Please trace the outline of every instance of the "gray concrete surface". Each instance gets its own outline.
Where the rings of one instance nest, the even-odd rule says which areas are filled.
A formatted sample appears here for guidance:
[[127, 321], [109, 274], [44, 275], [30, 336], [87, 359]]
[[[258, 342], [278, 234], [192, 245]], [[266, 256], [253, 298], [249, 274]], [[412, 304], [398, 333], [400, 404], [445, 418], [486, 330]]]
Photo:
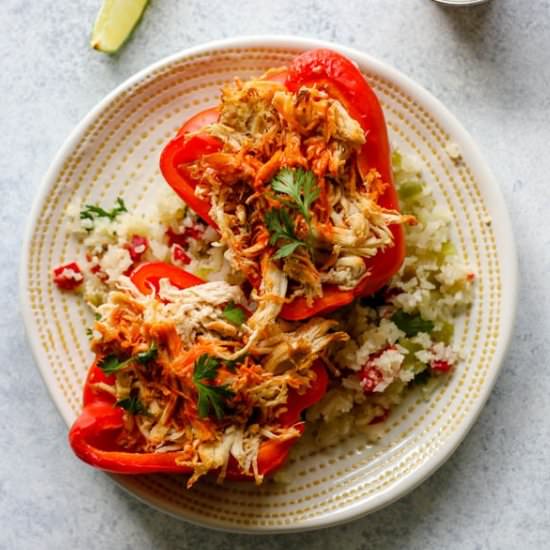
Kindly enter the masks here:
[[[275, 2], [258, 0], [153, 0], [140, 26], [125, 49], [113, 58], [89, 50], [88, 36], [100, 0], [56, 1], [50, 0], [3, 0], [0, 7], [0, 229], [2, 237], [0, 272], [0, 415], [3, 431], [0, 440], [0, 549], [178, 549], [363, 549], [389, 548], [542, 549], [550, 546], [550, 217], [546, 212], [550, 207], [550, 1], [495, 0], [475, 8], [446, 8], [428, 0], [279, 0]], [[264, 538], [228, 535], [190, 526], [154, 511], [121, 491], [107, 476], [83, 467], [72, 455], [66, 443], [66, 428], [51, 402], [27, 346], [17, 297], [19, 257], [23, 231], [38, 185], [53, 156], [75, 124], [105, 94], [136, 71], [166, 55], [209, 40], [238, 35], [277, 33], [321, 38], [356, 47], [396, 66], [438, 96], [472, 133], [498, 179], [510, 209], [519, 250], [521, 281], [519, 311], [512, 345], [499, 380], [476, 426], [449, 462], [410, 495], [382, 511], [348, 525], [314, 533]]]

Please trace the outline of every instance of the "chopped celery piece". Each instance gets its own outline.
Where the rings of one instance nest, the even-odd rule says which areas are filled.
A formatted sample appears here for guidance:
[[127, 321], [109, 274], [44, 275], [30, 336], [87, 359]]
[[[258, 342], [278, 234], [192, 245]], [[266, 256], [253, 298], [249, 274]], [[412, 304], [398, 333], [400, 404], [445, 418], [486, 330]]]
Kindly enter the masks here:
[[402, 165], [402, 157], [399, 151], [393, 151], [391, 157], [391, 161], [393, 169], [394, 170], [400, 170]]
[[196, 270], [195, 275], [203, 279], [207, 279], [210, 274], [215, 270], [211, 268], [201, 267]]
[[441, 328], [437, 329], [432, 332], [432, 337], [433, 339], [444, 343], [448, 345], [451, 343], [454, 333], [454, 327], [451, 323], [443, 322]]
[[398, 192], [400, 199], [405, 200], [410, 199], [419, 195], [423, 191], [423, 186], [422, 182], [414, 181], [406, 181], [399, 186]]
[[441, 249], [438, 255], [438, 260], [440, 264], [444, 263], [446, 259], [450, 256], [454, 256], [456, 253], [456, 249], [454, 244], [450, 241], [446, 241], [441, 245]]
[[423, 349], [421, 345], [412, 341], [407, 338], [401, 338], [398, 342], [399, 345], [408, 350], [408, 352], [405, 356], [402, 364], [403, 368], [410, 370], [416, 373], [420, 373], [426, 369], [427, 365], [419, 360], [414, 354], [418, 351]]

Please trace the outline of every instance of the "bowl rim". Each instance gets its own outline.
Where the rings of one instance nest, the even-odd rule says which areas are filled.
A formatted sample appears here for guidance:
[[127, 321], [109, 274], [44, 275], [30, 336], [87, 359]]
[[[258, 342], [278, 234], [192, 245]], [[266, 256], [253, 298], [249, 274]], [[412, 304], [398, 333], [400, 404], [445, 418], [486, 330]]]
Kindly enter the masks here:
[[434, 96], [423, 87], [394, 67], [359, 50], [323, 40], [282, 35], [250, 35], [212, 41], [181, 50], [149, 65], [131, 76], [100, 100], [77, 124], [56, 154], [40, 184], [30, 212], [24, 237], [19, 270], [19, 294], [26, 334], [37, 367], [55, 405], [68, 426], [72, 415], [67, 407], [58, 397], [53, 378], [47, 376], [46, 361], [41, 355], [34, 329], [28, 289], [29, 284], [27, 268], [30, 257], [30, 245], [40, 213], [55, 178], [66, 158], [77, 144], [92, 121], [118, 96], [153, 72], [190, 56], [217, 50], [240, 48], [290, 48], [300, 50], [327, 47], [369, 67], [378, 74], [409, 91], [429, 108], [435, 119], [445, 121], [459, 138], [462, 149], [475, 166], [479, 180], [484, 182], [483, 191], [499, 214], [499, 235], [508, 244], [500, 261], [508, 282], [502, 297], [503, 314], [492, 367], [488, 372], [476, 405], [467, 412], [460, 428], [448, 437], [440, 448], [414, 471], [406, 475], [395, 485], [370, 497], [368, 502], [362, 501], [347, 506], [344, 510], [331, 512], [328, 517], [314, 518], [300, 524], [277, 527], [269, 526], [244, 527], [220, 525], [212, 520], [181, 516], [167, 504], [136, 494], [117, 476], [112, 476], [119, 486], [139, 500], [180, 520], [219, 531], [250, 534], [278, 534], [309, 531], [337, 525], [357, 519], [389, 505], [410, 492], [423, 482], [446, 462], [469, 432], [482, 410], [494, 386], [510, 343], [516, 314], [518, 290], [518, 260], [511, 222], [503, 196], [497, 182], [482, 156], [472, 137], [454, 115]]

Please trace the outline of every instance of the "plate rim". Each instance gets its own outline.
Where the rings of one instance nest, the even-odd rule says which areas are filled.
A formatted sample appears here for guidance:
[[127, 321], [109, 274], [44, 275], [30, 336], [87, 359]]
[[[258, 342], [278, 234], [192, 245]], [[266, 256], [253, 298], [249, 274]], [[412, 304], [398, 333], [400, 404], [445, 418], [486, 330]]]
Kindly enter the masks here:
[[379, 510], [411, 492], [445, 463], [470, 431], [484, 407], [498, 377], [511, 342], [517, 308], [518, 292], [518, 258], [510, 216], [500, 187], [471, 135], [457, 118], [427, 89], [391, 65], [357, 49], [319, 39], [270, 34], [232, 37], [208, 42], [178, 51], [151, 64], [132, 75], [101, 99], [78, 123], [60, 147], [40, 183], [27, 220], [19, 269], [19, 296], [26, 335], [37, 367], [56, 408], [68, 426], [70, 416], [67, 408], [57, 396], [57, 389], [52, 378], [47, 377], [48, 364], [41, 355], [34, 328], [28, 290], [29, 281], [27, 267], [30, 257], [30, 245], [41, 209], [63, 163], [93, 120], [118, 96], [153, 72], [187, 57], [211, 51], [235, 48], [289, 48], [303, 50], [318, 48], [328, 48], [339, 52], [370, 67], [379, 74], [409, 91], [430, 107], [430, 111], [436, 120], [444, 120], [460, 138], [462, 148], [475, 166], [479, 179], [484, 182], [483, 191], [498, 212], [500, 236], [509, 244], [499, 260], [508, 283], [502, 296], [502, 323], [493, 360], [493, 367], [488, 372], [475, 407], [467, 412], [460, 428], [448, 437], [440, 448], [414, 471], [407, 474], [393, 486], [377, 493], [368, 500], [347, 505], [344, 510], [331, 512], [323, 518], [309, 519], [295, 525], [242, 527], [221, 525], [207, 518], [184, 517], [170, 509], [169, 505], [155, 502], [130, 490], [119, 476], [110, 475], [117, 484], [138, 500], [179, 520], [225, 532], [251, 534], [278, 534], [309, 531], [343, 524]]

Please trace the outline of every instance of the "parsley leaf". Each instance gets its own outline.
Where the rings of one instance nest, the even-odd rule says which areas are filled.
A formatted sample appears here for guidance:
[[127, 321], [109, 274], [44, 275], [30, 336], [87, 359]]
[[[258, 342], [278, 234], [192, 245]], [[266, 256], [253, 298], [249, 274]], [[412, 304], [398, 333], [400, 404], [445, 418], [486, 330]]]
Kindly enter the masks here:
[[116, 355], [111, 354], [103, 358], [98, 364], [99, 368], [107, 375], [113, 374], [134, 362], [144, 365], [157, 358], [158, 350], [156, 342], [153, 342], [148, 350], [144, 352], [141, 352], [125, 360], [120, 360]]
[[[279, 209], [272, 209], [266, 213], [266, 225], [271, 235], [269, 241], [271, 245], [277, 244], [279, 240], [288, 241], [279, 247], [273, 258], [278, 259], [287, 257], [294, 253], [301, 245], [311, 250], [311, 207], [314, 201], [319, 197], [320, 191], [313, 173], [299, 168], [295, 169], [283, 168], [271, 179], [271, 186], [274, 191], [287, 196], [289, 200], [285, 202], [285, 206]], [[298, 238], [295, 233], [295, 225], [290, 213], [289, 209], [298, 210], [308, 225], [309, 233], [307, 241]]]
[[199, 381], [203, 379], [212, 380], [216, 377], [218, 368], [219, 368], [219, 363], [217, 359], [206, 354], [202, 354], [196, 361], [193, 375], [193, 381]]
[[93, 331], [90, 327], [86, 328], [86, 334], [89, 340], [93, 339]]
[[116, 206], [109, 211], [104, 209], [97, 205], [88, 204], [80, 211], [80, 220], [89, 220], [93, 221], [98, 218], [107, 218], [111, 221], [115, 220], [118, 215], [128, 211], [124, 202], [119, 196], [116, 200]]
[[121, 407], [131, 414], [136, 415], [148, 415], [148, 410], [138, 398], [134, 396], [131, 397], [127, 398], [116, 402], [116, 406], [120, 406]]
[[393, 314], [391, 319], [399, 329], [405, 333], [407, 337], [413, 337], [421, 332], [430, 333], [434, 327], [434, 323], [431, 321], [423, 319], [420, 315], [412, 315], [400, 310]]
[[243, 324], [246, 318], [246, 315], [242, 308], [238, 306], [232, 301], [224, 307], [223, 314], [227, 321], [236, 326], [239, 326]]
[[103, 358], [98, 364], [99, 368], [106, 374], [109, 375], [115, 373], [126, 365], [126, 361], [120, 361], [116, 355], [112, 354]]
[[313, 172], [304, 170], [299, 168], [293, 170], [289, 168], [282, 168], [274, 177], [271, 182], [272, 189], [277, 192], [288, 195], [292, 201], [290, 205], [299, 211], [310, 226], [311, 219], [310, 208], [314, 201], [319, 197], [320, 191]]
[[156, 342], [153, 342], [147, 351], [139, 353], [134, 357], [136, 361], [141, 364], [145, 364], [151, 361], [155, 360], [158, 354], [158, 350]]
[[294, 224], [287, 209], [282, 208], [280, 209], [272, 209], [266, 212], [265, 219], [266, 224], [271, 235], [269, 243], [273, 245], [276, 244], [279, 238], [283, 238], [293, 240], [298, 240], [294, 232]]
[[281, 248], [274, 254], [273, 259], [280, 259], [291, 255], [298, 247], [303, 246], [307, 247], [307, 243], [297, 238], [294, 232], [294, 226], [287, 209], [283, 208], [279, 209], [272, 209], [267, 212], [265, 217], [266, 225], [271, 234], [269, 243], [274, 246], [280, 240], [291, 241], [279, 247]]
[[223, 418], [225, 414], [225, 405], [224, 400], [232, 397], [235, 395], [233, 391], [228, 388], [227, 385], [215, 386], [208, 385], [200, 382], [195, 382], [198, 392], [198, 402], [197, 406], [200, 418], [208, 417], [212, 408], [217, 419], [219, 420]]
[[412, 381], [414, 385], [425, 385], [429, 380], [431, 376], [430, 369], [426, 368], [426, 369], [415, 375]]
[[280, 259], [289, 256], [300, 246], [304, 246], [304, 242], [296, 241], [294, 242], [288, 243], [280, 247], [278, 251], [274, 254], [273, 259]]
[[193, 376], [193, 381], [198, 393], [197, 409], [200, 417], [203, 418], [208, 416], [213, 412], [217, 419], [223, 418], [225, 414], [225, 400], [234, 396], [236, 394], [226, 385], [219, 385], [215, 386], [204, 382], [214, 380], [220, 365], [217, 359], [204, 354], [199, 357], [195, 364]]

